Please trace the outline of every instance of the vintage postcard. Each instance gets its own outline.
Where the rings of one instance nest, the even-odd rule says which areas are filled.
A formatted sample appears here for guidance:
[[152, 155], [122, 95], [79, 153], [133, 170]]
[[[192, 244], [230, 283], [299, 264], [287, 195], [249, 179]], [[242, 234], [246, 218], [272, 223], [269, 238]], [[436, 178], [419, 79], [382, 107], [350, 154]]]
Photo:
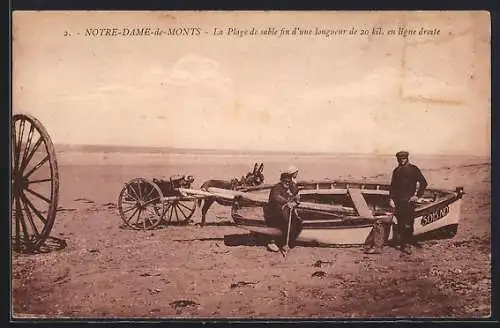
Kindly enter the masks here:
[[64, 318], [77, 319], [215, 319], [484, 318], [491, 314], [491, 41], [489, 12], [475, 11], [263, 11], [259, 12], [185, 11], [125, 12], [75, 11], [15, 11], [12, 16], [12, 220], [12, 319]]

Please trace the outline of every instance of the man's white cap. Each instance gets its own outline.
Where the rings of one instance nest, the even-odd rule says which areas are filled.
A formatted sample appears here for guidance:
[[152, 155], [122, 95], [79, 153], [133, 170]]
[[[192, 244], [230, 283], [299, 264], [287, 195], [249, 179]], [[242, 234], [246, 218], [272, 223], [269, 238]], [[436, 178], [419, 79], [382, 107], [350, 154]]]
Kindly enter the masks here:
[[298, 172], [299, 170], [296, 166], [292, 165], [287, 168], [287, 169], [284, 173], [291, 175]]

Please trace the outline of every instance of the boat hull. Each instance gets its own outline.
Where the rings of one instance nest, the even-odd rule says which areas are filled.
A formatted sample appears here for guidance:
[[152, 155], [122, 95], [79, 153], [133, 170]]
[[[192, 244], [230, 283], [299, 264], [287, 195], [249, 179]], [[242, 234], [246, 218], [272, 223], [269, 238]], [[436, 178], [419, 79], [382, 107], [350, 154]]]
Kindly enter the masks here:
[[[360, 245], [365, 243], [376, 221], [381, 220], [390, 224], [388, 241], [392, 240], [395, 235], [394, 230], [395, 226], [392, 222], [392, 213], [387, 213], [368, 218], [364, 217], [347, 215], [345, 211], [340, 214], [333, 211], [329, 213], [321, 212], [308, 209], [310, 213], [302, 216], [299, 209], [299, 215], [303, 220], [303, 228], [296, 241], [332, 245]], [[460, 218], [461, 199], [463, 190], [455, 192], [451, 191], [443, 194], [441, 198], [417, 207], [414, 213], [413, 224], [413, 234], [416, 239], [430, 239], [451, 238], [456, 234]], [[240, 207], [235, 199], [232, 211], [232, 218], [237, 226], [253, 233], [276, 237], [281, 236], [281, 232], [278, 228], [267, 227], [264, 218], [263, 204], [261, 200], [253, 207]], [[338, 190], [332, 190], [332, 194], [336, 197], [342, 193]], [[320, 195], [328, 194], [327, 190], [323, 190]], [[385, 200], [388, 204], [388, 193]], [[380, 193], [377, 188], [376, 193]]]
[[[358, 226], [346, 228], [339, 228], [335, 229], [331, 228], [304, 228], [297, 237], [297, 241], [301, 242], [322, 244], [331, 245], [350, 245], [363, 244], [368, 236], [372, 228], [371, 224], [363, 226]], [[266, 235], [272, 237], [277, 237], [281, 236], [281, 231], [277, 228], [267, 227], [263, 224], [249, 223], [238, 222], [238, 220], [235, 220], [238, 227], [257, 234]]]
[[[345, 225], [339, 224], [335, 226], [317, 222], [318, 223], [304, 221], [305, 226], [297, 237], [297, 241], [302, 242], [311, 242], [320, 244], [339, 245], [357, 245], [364, 244], [372, 230], [373, 224]], [[431, 239], [452, 238], [457, 233], [460, 211], [460, 203], [459, 201], [449, 206], [448, 210], [444, 209], [436, 210], [437, 213], [448, 213], [434, 221], [429, 223], [429, 215], [414, 217], [413, 235], [418, 239], [422, 240]], [[264, 220], [254, 219], [243, 219], [233, 215], [233, 219], [238, 227], [254, 233], [265, 235], [272, 237], [280, 237], [281, 231], [277, 228], [267, 227]], [[394, 236], [394, 225], [391, 225], [388, 237], [389, 242]], [[435, 218], [437, 214], [432, 214]]]

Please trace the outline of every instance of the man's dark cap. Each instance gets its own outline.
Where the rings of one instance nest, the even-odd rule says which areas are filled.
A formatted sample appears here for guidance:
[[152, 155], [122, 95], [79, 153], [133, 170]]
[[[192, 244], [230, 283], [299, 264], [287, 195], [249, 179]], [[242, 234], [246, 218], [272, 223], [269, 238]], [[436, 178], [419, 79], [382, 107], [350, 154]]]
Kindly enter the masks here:
[[396, 157], [399, 158], [408, 158], [409, 154], [409, 152], [407, 151], [400, 151], [396, 153]]

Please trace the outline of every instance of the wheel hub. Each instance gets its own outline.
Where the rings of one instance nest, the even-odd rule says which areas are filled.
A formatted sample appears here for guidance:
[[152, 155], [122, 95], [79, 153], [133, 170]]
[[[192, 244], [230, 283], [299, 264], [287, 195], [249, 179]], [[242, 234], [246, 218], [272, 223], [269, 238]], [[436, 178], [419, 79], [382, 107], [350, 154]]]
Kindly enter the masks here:
[[26, 178], [21, 174], [16, 174], [13, 179], [13, 190], [15, 193], [19, 193], [22, 190], [26, 189], [28, 186], [28, 179]]

